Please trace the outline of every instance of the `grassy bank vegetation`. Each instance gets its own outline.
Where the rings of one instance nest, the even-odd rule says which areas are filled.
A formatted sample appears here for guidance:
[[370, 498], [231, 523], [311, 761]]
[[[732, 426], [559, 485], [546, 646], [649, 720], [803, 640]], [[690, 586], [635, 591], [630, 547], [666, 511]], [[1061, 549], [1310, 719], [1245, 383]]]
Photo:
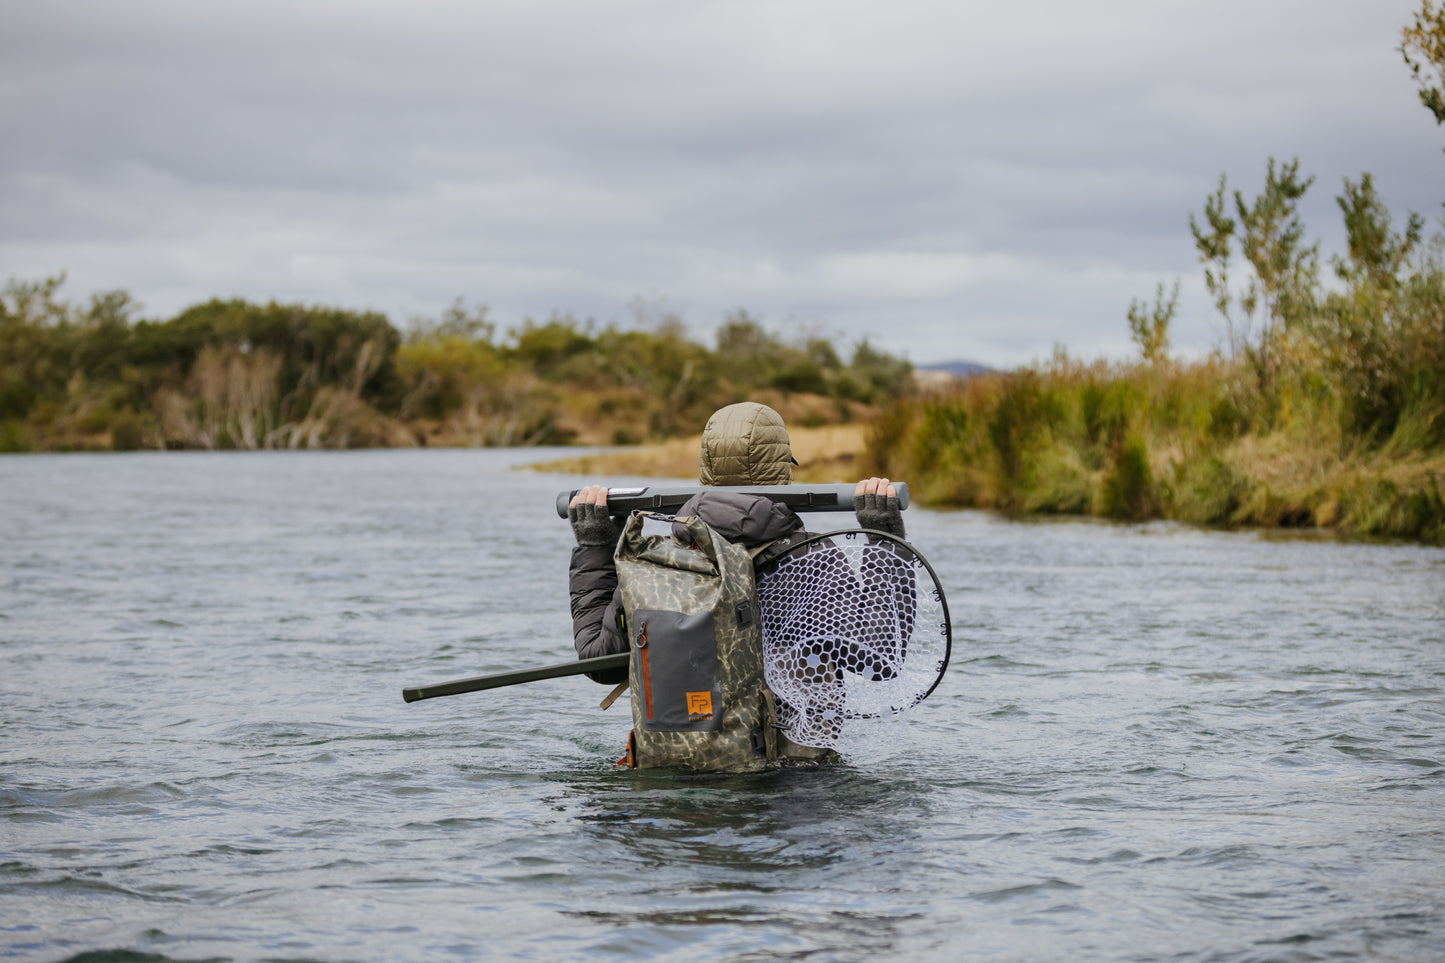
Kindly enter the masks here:
[[381, 314], [321, 307], [212, 300], [165, 320], [137, 320], [137, 307], [124, 291], [97, 294], [83, 307], [63, 299], [63, 276], [36, 281], [11, 280], [0, 296], [0, 451], [59, 450], [330, 448], [414, 445], [636, 444], [694, 431], [716, 407], [749, 397], [767, 399], [799, 425], [854, 423], [910, 384], [911, 366], [861, 341], [845, 362], [825, 338], [784, 339], [742, 310], [717, 327], [715, 348], [693, 342], [677, 318], [664, 316], [638, 328], [601, 327], [560, 314], [540, 323], [530, 319], [499, 337], [485, 309], [456, 304], [438, 320], [417, 322], [403, 335]]
[[[1126, 519], [1169, 518], [1210, 525], [1327, 526], [1346, 531], [1445, 541], [1445, 261], [1445, 238], [1423, 243], [1423, 221], [1414, 215], [1397, 231], [1367, 174], [1338, 197], [1349, 241], [1348, 252], [1332, 259], [1334, 287], [1324, 287], [1316, 246], [1308, 246], [1295, 207], [1308, 185], [1295, 165], [1269, 162], [1262, 194], [1250, 201], [1237, 191], [1227, 206], [1224, 180], [1192, 225], [1226, 341], [1212, 358], [1190, 362], [1171, 360], [1166, 349], [1178, 293], [1132, 304], [1127, 317], [1142, 358], [1131, 363], [1081, 362], [1059, 352], [1053, 360], [1010, 372], [972, 378], [950, 390], [917, 395], [889, 406], [870, 436], [864, 466], [909, 481], [919, 501], [996, 508], [1019, 513], [1083, 513]], [[1246, 275], [1242, 285], [1232, 284], [1236, 266]], [[1244, 264], [1231, 260], [1237, 240]]]
[[[1079, 362], [1060, 351], [1047, 363], [969, 381], [949, 391], [916, 396], [888, 407], [869, 439], [864, 467], [909, 480], [920, 501], [997, 508], [1018, 513], [1086, 513], [1125, 519], [1169, 518], [1209, 525], [1322, 526], [1353, 533], [1445, 540], [1445, 236], [1425, 237], [1425, 220], [1413, 213], [1396, 226], [1369, 174], [1345, 182], [1338, 201], [1348, 245], [1321, 270], [1318, 243], [1311, 244], [1296, 210], [1314, 179], [1301, 176], [1298, 163], [1269, 160], [1262, 191], [1252, 199], [1221, 182], [1189, 224], [1223, 336], [1215, 356], [1192, 363], [1169, 359], [1168, 347], [1179, 287], [1130, 306], [1126, 319], [1141, 356], [1135, 363]], [[1445, 123], [1445, 7], [1423, 0], [1398, 48], [1419, 85], [1419, 97], [1438, 123]]]

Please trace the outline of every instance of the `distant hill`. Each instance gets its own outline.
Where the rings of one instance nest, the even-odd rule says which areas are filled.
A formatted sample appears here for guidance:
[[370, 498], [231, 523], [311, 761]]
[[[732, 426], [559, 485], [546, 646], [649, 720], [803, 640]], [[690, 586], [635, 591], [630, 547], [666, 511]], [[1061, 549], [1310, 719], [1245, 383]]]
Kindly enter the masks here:
[[955, 361], [938, 364], [915, 366], [915, 371], [924, 372], [935, 372], [962, 378], [994, 372], [996, 370], [985, 365], [969, 361]]

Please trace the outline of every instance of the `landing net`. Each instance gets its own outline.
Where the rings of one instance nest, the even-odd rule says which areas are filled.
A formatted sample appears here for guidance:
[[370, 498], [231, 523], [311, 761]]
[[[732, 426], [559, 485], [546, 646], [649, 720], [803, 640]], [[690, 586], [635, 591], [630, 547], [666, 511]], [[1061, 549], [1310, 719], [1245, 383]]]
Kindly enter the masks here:
[[756, 582], [762, 625], [765, 681], [778, 699], [779, 723], [791, 740], [801, 745], [832, 748], [846, 756], [875, 755], [890, 747], [906, 714], [934, 690], [947, 666], [951, 647], [951, 630], [945, 597], [932, 568], [909, 544], [885, 534], [858, 530], [811, 537], [763, 567]]

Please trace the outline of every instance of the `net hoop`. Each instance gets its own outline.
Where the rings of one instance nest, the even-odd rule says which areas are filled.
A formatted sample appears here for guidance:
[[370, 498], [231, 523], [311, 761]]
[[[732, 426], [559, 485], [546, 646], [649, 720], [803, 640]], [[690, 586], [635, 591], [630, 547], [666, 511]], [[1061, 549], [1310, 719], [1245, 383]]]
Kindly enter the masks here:
[[762, 617], [765, 679], [779, 700], [779, 723], [796, 743], [844, 750], [865, 741], [890, 717], [896, 721], [935, 691], [950, 663], [952, 643], [951, 620], [941, 582], [927, 559], [907, 541], [880, 530], [853, 528], [807, 536], [757, 567], [758, 602]]

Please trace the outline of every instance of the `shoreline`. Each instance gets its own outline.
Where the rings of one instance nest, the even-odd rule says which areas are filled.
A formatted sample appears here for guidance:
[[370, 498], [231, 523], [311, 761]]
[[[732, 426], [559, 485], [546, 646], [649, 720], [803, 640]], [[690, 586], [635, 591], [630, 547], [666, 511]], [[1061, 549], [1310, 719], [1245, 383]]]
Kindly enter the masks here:
[[[597, 476], [626, 475], [653, 478], [695, 478], [698, 474], [701, 433], [658, 443], [614, 448], [595, 453], [520, 466], [533, 471]], [[870, 427], [861, 423], [815, 427], [789, 428], [788, 432], [794, 456], [800, 464], [794, 469], [794, 481], [810, 483], [848, 483], [857, 481]]]

